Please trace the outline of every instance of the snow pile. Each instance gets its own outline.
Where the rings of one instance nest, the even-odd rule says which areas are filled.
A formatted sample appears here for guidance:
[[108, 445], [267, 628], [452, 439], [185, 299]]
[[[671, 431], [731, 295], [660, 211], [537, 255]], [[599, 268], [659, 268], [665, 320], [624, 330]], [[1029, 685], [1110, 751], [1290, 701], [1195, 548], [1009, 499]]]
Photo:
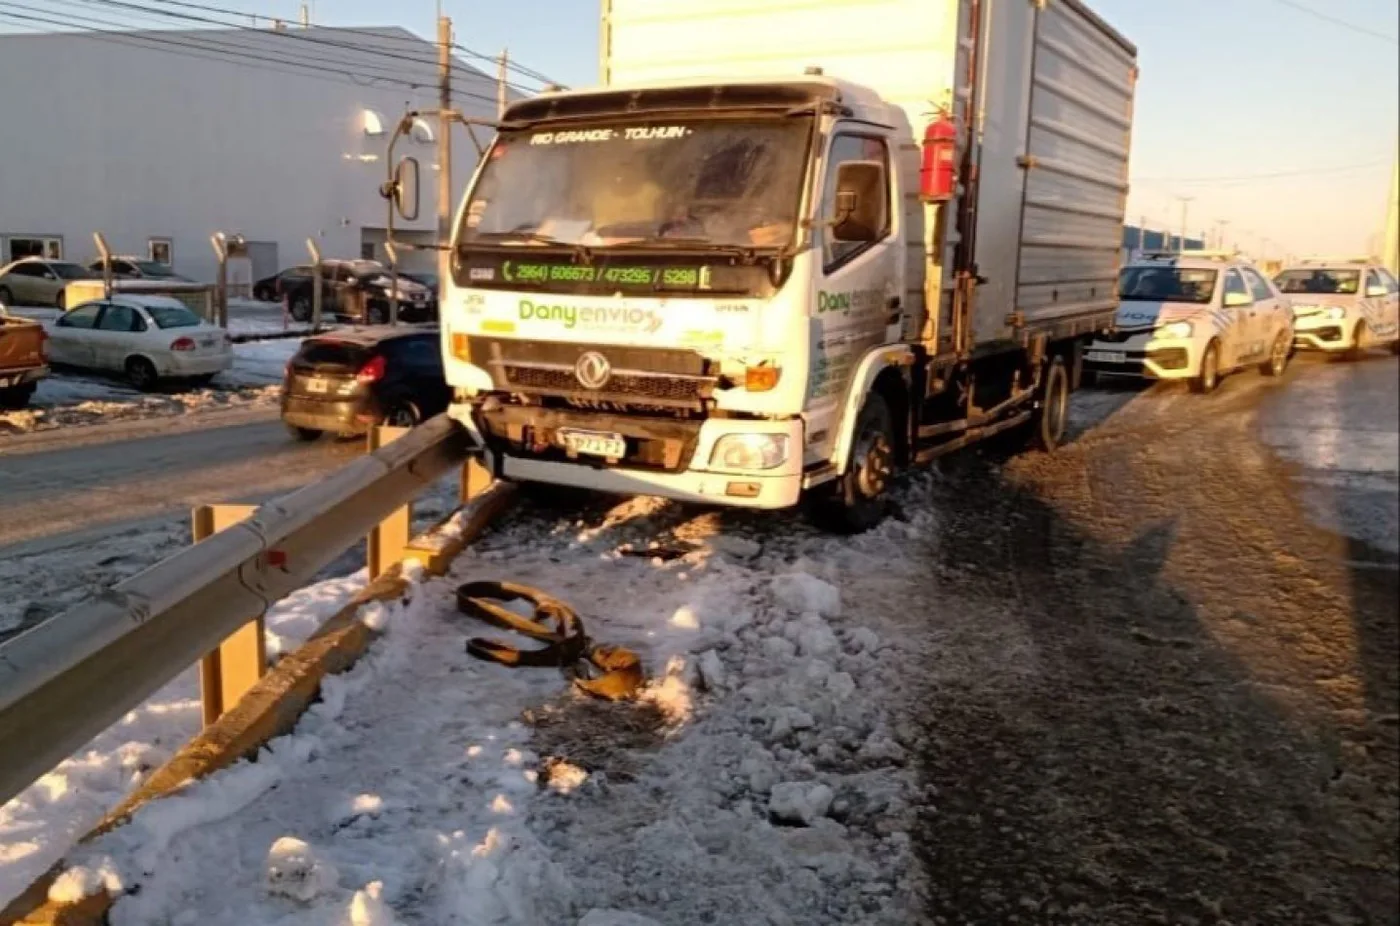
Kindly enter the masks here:
[[300, 338], [234, 345], [234, 367], [218, 375], [210, 386], [198, 388], [171, 387], [150, 394], [137, 391], [118, 378], [109, 378], [96, 373], [60, 372], [41, 380], [28, 409], [0, 412], [0, 435], [120, 420], [188, 414], [230, 408], [271, 407], [278, 401], [286, 363], [300, 346]]
[[[196, 666], [183, 673], [80, 750], [0, 808], [0, 907], [20, 893], [95, 825], [113, 807], [201, 729], [198, 670]], [[294, 593], [269, 611], [266, 618], [269, 653], [273, 657], [307, 638], [325, 619], [342, 607], [365, 581], [363, 572], [349, 577], [322, 582]], [[55, 612], [90, 591], [84, 584], [61, 600], [45, 601], [44, 607]], [[163, 802], [153, 814], [158, 817], [180, 806], [179, 801]], [[220, 797], [234, 810], [239, 806], [237, 793], [229, 792]], [[74, 874], [67, 883], [96, 883]]]
[[[889, 709], [909, 675], [908, 657], [894, 646], [910, 585], [923, 577], [918, 551], [931, 541], [932, 515], [920, 510], [860, 538], [833, 541], [783, 515], [736, 532], [716, 517], [649, 500], [636, 500], [574, 520], [527, 514], [485, 537], [460, 558], [450, 580], [427, 580], [407, 605], [387, 603], [381, 618], [388, 633], [355, 668], [328, 681], [324, 701], [258, 759], [191, 786], [177, 812], [148, 808], [74, 861], [109, 873], [128, 889], [111, 916], [116, 925], [192, 919], [202, 924], [483, 923], [522, 926], [697, 926], [702, 923], [907, 923], [913, 889], [907, 828], [915, 782], [908, 761], [913, 735]], [[576, 606], [593, 640], [638, 651], [652, 679], [636, 702], [604, 703], [579, 694], [563, 673], [477, 662], [463, 652], [464, 637], [482, 630], [455, 610], [454, 585], [467, 579], [502, 578], [538, 587]], [[289, 872], [270, 890], [269, 853]]]

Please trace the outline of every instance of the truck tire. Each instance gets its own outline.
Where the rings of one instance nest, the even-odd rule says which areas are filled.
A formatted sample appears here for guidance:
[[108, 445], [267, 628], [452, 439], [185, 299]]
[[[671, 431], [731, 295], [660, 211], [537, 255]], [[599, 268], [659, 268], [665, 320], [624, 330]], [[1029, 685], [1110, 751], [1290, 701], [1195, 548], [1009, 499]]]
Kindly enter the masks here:
[[1037, 407], [1031, 419], [1033, 445], [1043, 451], [1049, 453], [1057, 449], [1063, 441], [1067, 428], [1069, 409], [1070, 383], [1069, 372], [1062, 355], [1055, 355], [1047, 365], [1041, 394], [1037, 398]]
[[1201, 373], [1190, 381], [1191, 391], [1200, 394], [1209, 394], [1217, 388], [1219, 381], [1219, 347], [1217, 341], [1211, 341], [1208, 345], [1201, 361]]
[[854, 429], [847, 472], [824, 489], [813, 500], [810, 512], [818, 526], [835, 533], [856, 534], [869, 530], [881, 522], [886, 512], [889, 488], [894, 474], [895, 460], [893, 416], [886, 400], [878, 393], [871, 392], [859, 414]]

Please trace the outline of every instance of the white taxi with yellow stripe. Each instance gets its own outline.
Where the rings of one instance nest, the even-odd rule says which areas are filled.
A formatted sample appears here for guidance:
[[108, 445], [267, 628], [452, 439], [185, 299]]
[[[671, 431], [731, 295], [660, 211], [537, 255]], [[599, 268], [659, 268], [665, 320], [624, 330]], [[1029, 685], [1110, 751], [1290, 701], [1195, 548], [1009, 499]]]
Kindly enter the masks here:
[[1255, 364], [1265, 375], [1279, 376], [1286, 368], [1293, 349], [1292, 313], [1288, 300], [1249, 262], [1229, 252], [1188, 251], [1147, 254], [1122, 269], [1119, 280], [1120, 305], [1113, 332], [1097, 337], [1084, 352], [1085, 379], [1091, 382], [1100, 375], [1189, 381], [1194, 392], [1212, 392], [1223, 374]]
[[1385, 345], [1400, 353], [1400, 284], [1387, 268], [1367, 259], [1316, 259], [1285, 267], [1273, 281], [1292, 302], [1296, 345], [1300, 349], [1344, 353], [1356, 359], [1369, 348]]

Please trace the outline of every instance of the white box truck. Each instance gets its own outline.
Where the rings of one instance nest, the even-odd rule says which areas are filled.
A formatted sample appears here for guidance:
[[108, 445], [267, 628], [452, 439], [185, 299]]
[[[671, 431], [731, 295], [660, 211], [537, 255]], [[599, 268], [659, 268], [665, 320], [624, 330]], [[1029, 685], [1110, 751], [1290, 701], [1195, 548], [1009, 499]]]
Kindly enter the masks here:
[[835, 529], [863, 530], [880, 519], [892, 473], [996, 434], [1051, 449], [1062, 440], [1084, 336], [1111, 326], [1114, 315], [1136, 74], [1135, 48], [1077, 0], [603, 0], [601, 89], [549, 93], [510, 104], [457, 213], [442, 306], [442, 341], [454, 416], [487, 446], [491, 465], [501, 478], [725, 505], [780, 509], [806, 499]]

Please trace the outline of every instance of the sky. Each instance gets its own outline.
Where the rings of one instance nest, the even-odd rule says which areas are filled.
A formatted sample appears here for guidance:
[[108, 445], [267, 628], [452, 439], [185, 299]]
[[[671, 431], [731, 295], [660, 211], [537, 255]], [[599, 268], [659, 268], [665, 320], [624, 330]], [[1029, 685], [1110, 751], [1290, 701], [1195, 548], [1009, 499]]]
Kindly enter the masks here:
[[[1136, 105], [1128, 221], [1178, 231], [1182, 223], [1182, 197], [1187, 197], [1187, 231], [1241, 246], [1259, 258], [1309, 254], [1351, 254], [1378, 250], [1400, 130], [1400, 5], [1397, 0], [1087, 0], [1092, 8], [1138, 45], [1141, 74]], [[508, 47], [512, 59], [571, 87], [597, 83], [600, 0], [441, 0], [460, 44], [489, 55]], [[328, 26], [400, 25], [425, 37], [434, 35], [435, 4], [429, 0], [318, 0], [310, 4], [312, 21]], [[297, 21], [300, 0], [190, 0], [200, 4]], [[59, 16], [115, 8], [101, 0], [17, 0], [18, 4]], [[0, 3], [0, 29], [14, 28], [3, 13], [8, 4]], [[154, 6], [167, 0], [133, 0]]]

